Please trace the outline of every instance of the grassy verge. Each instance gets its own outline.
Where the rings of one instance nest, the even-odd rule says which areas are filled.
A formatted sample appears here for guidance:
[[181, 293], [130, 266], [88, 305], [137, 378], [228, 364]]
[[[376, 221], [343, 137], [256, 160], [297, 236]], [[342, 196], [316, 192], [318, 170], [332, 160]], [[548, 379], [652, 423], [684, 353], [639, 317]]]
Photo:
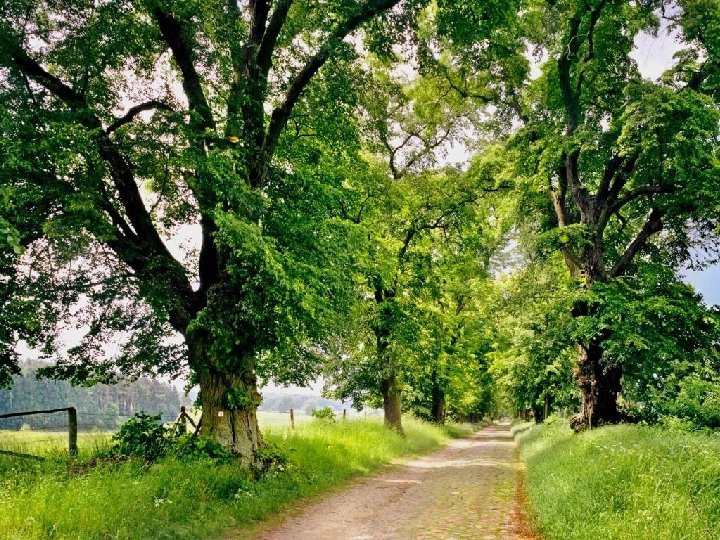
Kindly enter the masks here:
[[554, 424], [530, 427], [521, 424], [514, 427], [527, 470], [526, 483], [529, 503], [538, 527], [548, 540], [596, 539], [658, 540], [662, 539], [711, 540], [720, 538], [720, 436], [674, 431], [660, 428], [624, 425], [597, 429], [574, 436], [566, 423], [558, 421]]
[[23, 539], [50, 538], [96, 539], [176, 539], [212, 537], [231, 527], [249, 525], [277, 512], [289, 503], [339, 484], [354, 476], [368, 473], [404, 454], [432, 450], [450, 437], [470, 433], [469, 427], [446, 430], [411, 419], [404, 419], [406, 438], [386, 430], [378, 420], [337, 422], [333, 424], [309, 422], [292, 431], [288, 429], [269, 430], [265, 439], [275, 444], [290, 458], [285, 472], [274, 472], [256, 482], [234, 464], [208, 461], [181, 461], [168, 459], [151, 466], [138, 462], [104, 464], [84, 470], [68, 469], [67, 465], [51, 460], [40, 463], [0, 456], [0, 530], [4, 538]]

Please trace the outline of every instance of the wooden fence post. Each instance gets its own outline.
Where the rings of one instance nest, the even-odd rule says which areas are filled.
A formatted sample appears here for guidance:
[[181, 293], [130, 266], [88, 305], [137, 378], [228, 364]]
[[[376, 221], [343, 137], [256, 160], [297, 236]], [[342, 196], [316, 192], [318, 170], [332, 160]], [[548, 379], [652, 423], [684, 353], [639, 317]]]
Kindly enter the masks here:
[[342, 417], [344, 421], [345, 420], [347, 419], [347, 410], [345, 409], [343, 409], [343, 413]]
[[295, 428], [295, 424], [294, 413], [293, 409], [291, 408], [289, 412], [290, 415], [291, 429], [293, 429]]
[[78, 429], [77, 416], [77, 412], [74, 407], [67, 408], [68, 416], [69, 456], [76, 457], [78, 453], [77, 438]]

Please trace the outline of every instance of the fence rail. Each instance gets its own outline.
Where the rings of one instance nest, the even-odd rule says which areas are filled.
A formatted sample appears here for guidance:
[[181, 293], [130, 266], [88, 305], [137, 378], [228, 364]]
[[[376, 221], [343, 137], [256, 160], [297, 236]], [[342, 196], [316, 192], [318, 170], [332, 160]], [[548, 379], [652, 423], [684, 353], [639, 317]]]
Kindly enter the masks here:
[[[0, 414], [0, 419], [41, 414], [49, 414], [66, 411], [68, 418], [68, 450], [71, 457], [77, 456], [78, 450], [77, 439], [78, 429], [77, 412], [74, 406], [73, 407], [61, 408], [42, 410], [26, 411], [22, 411]], [[9, 455], [39, 459], [43, 458], [29, 454], [24, 454], [0, 449], [0, 453]]]

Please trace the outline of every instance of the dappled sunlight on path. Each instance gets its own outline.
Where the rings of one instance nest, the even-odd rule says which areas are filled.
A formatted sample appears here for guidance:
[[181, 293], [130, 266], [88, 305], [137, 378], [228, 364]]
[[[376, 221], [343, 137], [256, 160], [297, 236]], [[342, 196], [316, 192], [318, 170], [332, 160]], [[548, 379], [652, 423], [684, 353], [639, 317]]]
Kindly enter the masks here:
[[508, 424], [489, 426], [467, 438], [453, 441], [439, 451], [402, 465], [393, 467], [376, 476], [361, 479], [344, 489], [318, 499], [294, 514], [258, 534], [257, 540], [305, 540], [456, 539], [524, 539], [515, 509], [518, 465], [515, 454], [515, 446]]

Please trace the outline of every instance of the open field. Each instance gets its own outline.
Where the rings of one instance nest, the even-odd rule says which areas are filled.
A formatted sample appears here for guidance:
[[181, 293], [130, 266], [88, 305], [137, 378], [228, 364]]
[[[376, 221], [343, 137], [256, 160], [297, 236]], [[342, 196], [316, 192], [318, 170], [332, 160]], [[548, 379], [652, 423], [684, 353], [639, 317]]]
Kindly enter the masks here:
[[284, 427], [266, 429], [265, 438], [289, 458], [288, 465], [255, 481], [233, 462], [167, 459], [151, 466], [139, 461], [85, 465], [81, 462], [69, 468], [64, 460], [39, 462], [0, 455], [0, 530], [14, 540], [45, 538], [89, 539], [93, 538], [136, 539], [157, 538], [196, 539], [216, 536], [233, 527], [247, 527], [270, 515], [276, 514], [288, 504], [345, 482], [352, 477], [369, 473], [401, 456], [434, 449], [454, 435], [470, 434], [471, 427], [453, 426], [447, 430], [408, 418], [404, 420], [406, 435], [405, 439], [383, 427], [381, 419], [356, 420], [336, 423], [310, 422], [300, 423], [294, 431]]
[[[68, 431], [20, 431], [0, 430], [0, 450], [7, 450], [22, 453], [44, 456], [67, 454], [68, 450]], [[91, 454], [108, 447], [112, 433], [100, 431], [78, 432], [78, 450], [82, 456]]]
[[700, 433], [692, 433], [645, 426], [625, 425], [600, 428], [574, 436], [565, 422], [558, 421], [554, 424], [531, 427], [527, 424], [515, 427], [523, 461], [526, 465], [528, 498], [536, 523], [548, 540], [614, 540], [661, 540], [665, 539], [708, 540], [720, 538], [720, 436]]
[[[7, 450], [15, 452], [44, 456], [67, 453], [68, 443], [68, 435], [66, 430], [58, 429], [51, 430], [25, 430], [21, 431], [13, 430], [0, 430], [0, 450]], [[96, 430], [87, 432], [78, 432], [78, 446], [81, 457], [89, 455], [105, 448], [109, 445], [113, 432]], [[289, 413], [258, 411], [258, 420], [262, 430], [290, 428], [290, 420]], [[295, 425], [298, 426], [313, 419], [302, 412], [295, 412]], [[356, 414], [349, 414], [349, 418], [354, 419], [364, 418], [364, 416]]]

